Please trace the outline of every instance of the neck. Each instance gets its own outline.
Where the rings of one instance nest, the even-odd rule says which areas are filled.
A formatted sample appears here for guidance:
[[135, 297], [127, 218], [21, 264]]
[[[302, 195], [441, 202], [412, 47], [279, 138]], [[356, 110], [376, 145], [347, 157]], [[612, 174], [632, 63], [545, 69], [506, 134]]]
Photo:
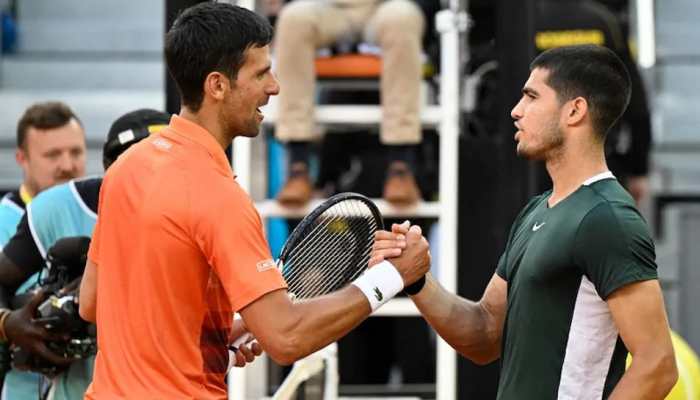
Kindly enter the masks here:
[[29, 204], [33, 198], [37, 193], [37, 190], [30, 185], [26, 182], [25, 182], [20, 186], [19, 191], [20, 197], [22, 201], [26, 204]]
[[578, 189], [584, 181], [591, 177], [608, 170], [604, 155], [603, 145], [598, 143], [585, 146], [565, 146], [561, 153], [555, 157], [548, 158], [546, 161], [546, 167], [551, 179], [553, 183], [553, 189], [552, 194], [549, 200], [549, 205], [553, 206]]
[[216, 140], [224, 150], [231, 144], [232, 138], [227, 136], [219, 121], [217, 113], [213, 112], [205, 112], [202, 106], [199, 111], [195, 112], [191, 111], [188, 107], [184, 106], [181, 109], [179, 116], [200, 126], [210, 133]]

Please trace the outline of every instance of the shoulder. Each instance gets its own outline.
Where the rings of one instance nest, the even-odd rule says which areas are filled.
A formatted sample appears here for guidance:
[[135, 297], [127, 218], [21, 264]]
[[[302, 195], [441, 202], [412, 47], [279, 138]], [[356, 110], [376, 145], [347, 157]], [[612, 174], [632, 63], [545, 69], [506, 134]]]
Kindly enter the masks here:
[[103, 179], [100, 177], [91, 177], [73, 181], [73, 186], [75, 189], [75, 193], [80, 201], [86, 205], [92, 212], [96, 213], [99, 198], [99, 194]]
[[602, 181], [591, 184], [588, 195], [592, 200], [587, 211], [579, 223], [577, 238], [584, 243], [594, 242], [605, 248], [617, 247], [626, 248], [635, 247], [641, 244], [653, 251], [653, 242], [646, 222], [641, 214], [637, 209], [632, 199], [617, 181]]
[[[34, 198], [28, 206], [28, 216], [32, 223], [41, 220], [62, 220], [78, 213], [83, 213], [94, 219], [96, 217], [97, 201], [99, 193], [99, 184], [102, 178], [92, 177], [77, 180], [73, 180], [55, 186], [42, 192]], [[97, 192], [94, 191], [97, 183]]]
[[74, 190], [73, 181], [69, 181], [64, 183], [56, 185], [39, 193], [29, 204], [27, 208], [33, 212], [35, 212], [40, 209], [58, 207], [66, 200], [74, 197]]
[[18, 191], [13, 191], [5, 194], [0, 200], [0, 213], [7, 215], [16, 215], [21, 217], [24, 214], [25, 206], [20, 197]]
[[225, 212], [234, 214], [255, 209], [253, 201], [247, 193], [232, 177], [215, 176], [209, 176], [207, 180], [200, 180], [195, 186], [201, 189], [191, 194], [199, 198], [198, 203], [203, 205], [199, 208], [210, 208], [202, 210], [205, 212], [220, 214]]

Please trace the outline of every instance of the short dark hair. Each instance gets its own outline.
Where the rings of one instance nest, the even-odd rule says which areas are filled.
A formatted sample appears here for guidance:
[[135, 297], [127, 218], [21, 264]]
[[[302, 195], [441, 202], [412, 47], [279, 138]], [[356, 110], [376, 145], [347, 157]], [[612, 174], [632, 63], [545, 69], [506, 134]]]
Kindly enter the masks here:
[[622, 115], [630, 101], [631, 91], [631, 84], [629, 72], [619, 57], [612, 51], [604, 47], [593, 45], [579, 45], [555, 48], [541, 53], [531, 64], [529, 69], [542, 68], [549, 72], [547, 83], [557, 93], [558, 99], [562, 103], [580, 96], [587, 100], [594, 128], [600, 139], [604, 139], [610, 129]]
[[59, 128], [69, 123], [71, 119], [75, 119], [82, 127], [82, 123], [69, 106], [62, 102], [56, 101], [48, 101], [34, 104], [27, 108], [18, 121], [16, 139], [18, 148], [25, 148], [27, 131], [31, 128], [45, 130]]
[[207, 75], [214, 71], [221, 72], [231, 79], [235, 79], [240, 68], [244, 63], [245, 51], [252, 47], [262, 47], [271, 43], [273, 32], [272, 26], [265, 18], [247, 9], [224, 3], [205, 2], [186, 9], [175, 21], [165, 37], [165, 59], [170, 74], [178, 88], [182, 103], [195, 112], [199, 110], [203, 97], [203, 83]]

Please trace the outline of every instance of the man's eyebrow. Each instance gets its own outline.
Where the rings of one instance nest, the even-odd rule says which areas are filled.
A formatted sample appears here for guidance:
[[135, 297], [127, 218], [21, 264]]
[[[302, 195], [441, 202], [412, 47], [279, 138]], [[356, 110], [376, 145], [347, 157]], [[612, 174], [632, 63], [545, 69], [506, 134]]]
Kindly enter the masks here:
[[259, 69], [257, 73], [261, 75], [267, 73], [271, 68], [271, 64], [269, 64], [265, 66], [266, 67]]
[[522, 93], [530, 96], [535, 97], [539, 96], [539, 93], [535, 90], [532, 88], [527, 86], [522, 89]]

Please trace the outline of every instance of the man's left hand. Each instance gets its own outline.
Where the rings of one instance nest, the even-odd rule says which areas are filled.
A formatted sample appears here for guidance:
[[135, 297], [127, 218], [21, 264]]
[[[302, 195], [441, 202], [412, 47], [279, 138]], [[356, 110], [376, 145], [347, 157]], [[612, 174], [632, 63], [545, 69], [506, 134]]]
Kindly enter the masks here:
[[233, 351], [233, 356], [235, 356], [235, 363], [232, 359], [231, 361], [234, 367], [243, 367], [248, 363], [254, 361], [255, 357], [262, 354], [262, 347], [248, 331], [242, 319], [234, 319], [232, 330], [232, 338], [234, 343], [240, 338], [247, 334], [248, 338], [244, 342], [235, 347], [235, 351]]

